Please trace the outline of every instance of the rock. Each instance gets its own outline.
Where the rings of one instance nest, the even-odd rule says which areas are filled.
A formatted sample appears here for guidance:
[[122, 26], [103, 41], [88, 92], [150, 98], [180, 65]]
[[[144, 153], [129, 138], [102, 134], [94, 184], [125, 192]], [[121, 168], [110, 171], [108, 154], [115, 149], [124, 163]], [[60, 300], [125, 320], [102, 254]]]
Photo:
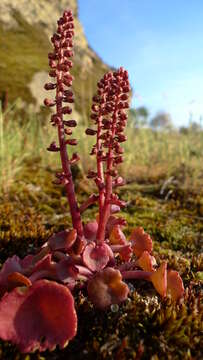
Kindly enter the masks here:
[[25, 104], [31, 104], [37, 113], [43, 105], [44, 92], [43, 86], [48, 77], [48, 64], [47, 53], [51, 50], [50, 37], [56, 29], [56, 22], [65, 9], [72, 9], [75, 17], [75, 27], [74, 50], [75, 54], [74, 61], [74, 66], [72, 72], [75, 78], [73, 88], [75, 95], [75, 111], [81, 114], [83, 121], [87, 122], [91, 103], [91, 99], [96, 89], [96, 84], [99, 78], [109, 69], [88, 45], [82, 26], [79, 21], [77, 0], [42, 0], [38, 1], [34, 0], [1, 0], [0, 5], [0, 35], [1, 39], [0, 46], [0, 99], [7, 91], [9, 103], [15, 101], [19, 96]]

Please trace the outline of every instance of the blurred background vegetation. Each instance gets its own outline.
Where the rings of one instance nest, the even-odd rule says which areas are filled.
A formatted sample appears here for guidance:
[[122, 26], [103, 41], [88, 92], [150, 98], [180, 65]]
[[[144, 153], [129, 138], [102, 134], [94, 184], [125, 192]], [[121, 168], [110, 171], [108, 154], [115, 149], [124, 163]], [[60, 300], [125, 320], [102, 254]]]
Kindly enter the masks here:
[[[125, 177], [128, 182], [160, 183], [172, 176], [178, 177], [184, 177], [184, 181], [180, 185], [200, 186], [202, 180], [203, 172], [202, 166], [203, 160], [203, 130], [200, 123], [191, 122], [189, 126], [178, 129], [174, 128], [169, 114], [165, 113], [158, 113], [155, 117], [151, 118], [147, 108], [142, 107], [135, 109], [130, 109], [127, 130], [128, 141], [124, 144], [125, 152], [125, 159], [124, 163], [121, 167], [121, 172]], [[9, 190], [11, 186], [15, 184], [20, 175], [22, 175], [26, 168], [28, 163], [33, 165], [37, 163], [39, 167], [49, 168], [53, 170], [60, 167], [59, 156], [46, 151], [50, 142], [56, 139], [56, 132], [49, 122], [48, 118], [44, 121], [44, 115], [26, 112], [23, 116], [19, 111], [21, 107], [21, 98], [12, 103], [1, 102], [0, 121], [0, 146], [1, 150], [0, 161], [0, 187], [1, 193]], [[78, 169], [84, 178], [93, 161], [89, 155], [94, 139], [85, 135], [85, 130], [89, 122], [85, 121], [80, 123], [73, 134], [79, 139], [77, 149], [81, 157]], [[75, 147], [69, 151], [76, 151]]]

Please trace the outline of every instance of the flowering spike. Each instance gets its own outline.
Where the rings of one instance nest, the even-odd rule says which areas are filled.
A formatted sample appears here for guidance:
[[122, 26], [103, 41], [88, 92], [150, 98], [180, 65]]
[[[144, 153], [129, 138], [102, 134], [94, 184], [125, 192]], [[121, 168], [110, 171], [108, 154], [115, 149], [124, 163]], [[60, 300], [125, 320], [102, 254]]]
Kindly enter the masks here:
[[48, 90], [56, 89], [56, 96], [54, 100], [45, 99], [44, 104], [49, 107], [56, 106], [56, 114], [52, 115], [51, 120], [53, 126], [57, 126], [58, 130], [59, 147], [56, 146], [54, 141], [48, 148], [49, 151], [60, 151], [60, 155], [62, 164], [62, 168], [64, 173], [64, 177], [57, 180], [57, 182], [63, 184], [65, 187], [72, 217], [73, 227], [77, 230], [78, 236], [83, 236], [83, 229], [78, 205], [77, 204], [71, 170], [71, 164], [77, 161], [79, 158], [75, 156], [70, 160], [68, 155], [66, 145], [76, 145], [77, 143], [76, 139], [66, 139], [66, 136], [68, 136], [72, 133], [70, 129], [65, 129], [64, 127], [76, 127], [76, 120], [64, 120], [63, 117], [66, 114], [71, 114], [72, 110], [71, 106], [64, 106], [63, 103], [72, 103], [74, 100], [72, 91], [66, 88], [71, 86], [73, 78], [69, 71], [72, 66], [72, 62], [68, 59], [74, 55], [72, 50], [73, 44], [72, 40], [74, 33], [73, 29], [74, 27], [72, 13], [65, 11], [58, 22], [58, 28], [56, 33], [52, 36], [51, 41], [53, 45], [53, 52], [48, 54], [49, 63], [51, 70], [49, 73], [50, 76], [55, 78], [56, 84], [49, 83], [45, 84], [45, 89]]
[[[97, 243], [100, 244], [104, 241], [105, 234], [105, 230], [111, 211], [111, 203], [120, 206], [124, 205], [117, 199], [115, 204], [115, 199], [112, 195], [112, 190], [115, 185], [119, 186], [119, 180], [117, 183], [112, 178], [118, 176], [117, 165], [123, 162], [123, 158], [119, 155], [121, 147], [118, 143], [126, 141], [126, 137], [123, 133], [126, 123], [127, 116], [124, 110], [128, 108], [128, 96], [126, 90], [129, 89], [128, 72], [121, 67], [121, 68], [114, 72], [107, 73], [97, 84], [98, 88], [97, 94], [93, 98], [92, 113], [91, 118], [97, 123], [97, 130], [87, 129], [85, 134], [92, 135], [97, 134], [97, 141], [91, 153], [96, 154], [97, 162], [97, 183], [103, 183], [106, 185], [102, 188], [98, 186], [99, 194], [99, 209], [100, 215], [97, 239]], [[105, 172], [103, 169], [103, 163], [106, 163], [106, 167]], [[105, 151], [102, 149], [108, 149]]]

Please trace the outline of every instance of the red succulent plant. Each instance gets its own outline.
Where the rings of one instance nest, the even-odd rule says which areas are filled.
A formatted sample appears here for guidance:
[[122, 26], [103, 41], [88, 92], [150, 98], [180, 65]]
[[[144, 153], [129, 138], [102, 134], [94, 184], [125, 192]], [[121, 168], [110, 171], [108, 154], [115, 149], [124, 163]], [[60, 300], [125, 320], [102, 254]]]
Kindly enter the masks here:
[[[122, 230], [126, 223], [123, 218], [114, 216], [125, 204], [114, 191], [118, 187], [124, 185], [124, 180], [118, 173], [118, 167], [123, 161], [123, 149], [121, 144], [128, 139], [124, 133], [127, 122], [127, 110], [129, 106], [128, 100], [130, 88], [128, 77], [128, 72], [121, 67], [116, 71], [106, 73], [97, 85], [98, 89], [93, 101], [91, 118], [96, 126], [85, 131], [87, 135], [96, 136], [96, 141], [90, 154], [96, 156], [97, 171], [90, 170], [87, 177], [94, 179], [99, 194], [92, 194], [82, 205], [78, 205], [75, 193], [71, 170], [71, 166], [79, 160], [78, 154], [74, 153], [70, 159], [68, 154], [67, 147], [77, 145], [77, 140], [71, 137], [73, 128], [78, 124], [72, 119], [64, 119], [66, 114], [70, 115], [72, 111], [70, 106], [74, 101], [73, 92], [69, 89], [72, 85], [73, 77], [70, 72], [72, 65], [74, 25], [72, 11], [65, 11], [58, 22], [58, 29], [51, 39], [53, 46], [53, 52], [48, 54], [50, 69], [49, 75], [54, 81], [44, 85], [46, 90], [56, 90], [55, 100], [45, 99], [44, 104], [49, 107], [56, 107], [56, 111], [51, 117], [51, 124], [57, 128], [58, 134], [58, 143], [54, 140], [47, 150], [60, 153], [62, 169], [56, 173], [56, 184], [64, 185], [70, 209], [73, 228], [64, 230], [51, 236], [35, 255], [29, 255], [22, 259], [15, 255], [5, 262], [0, 272], [0, 338], [10, 341], [18, 345], [19, 349], [23, 352], [38, 350], [43, 351], [47, 349], [52, 350], [58, 343], [62, 348], [76, 335], [77, 327], [77, 316], [75, 311], [73, 293], [76, 286], [87, 286], [88, 295], [94, 306], [104, 309], [112, 304], [119, 304], [127, 299], [129, 291], [127, 283], [129, 279], [143, 279], [151, 282], [161, 297], [169, 296], [176, 301], [183, 295], [184, 289], [182, 279], [176, 271], [167, 270], [167, 264], [164, 260], [158, 268], [152, 253], [153, 249], [151, 237], [140, 227], [133, 230], [128, 241]], [[97, 218], [84, 225], [81, 219], [81, 215], [88, 207], [97, 202], [100, 210]]]

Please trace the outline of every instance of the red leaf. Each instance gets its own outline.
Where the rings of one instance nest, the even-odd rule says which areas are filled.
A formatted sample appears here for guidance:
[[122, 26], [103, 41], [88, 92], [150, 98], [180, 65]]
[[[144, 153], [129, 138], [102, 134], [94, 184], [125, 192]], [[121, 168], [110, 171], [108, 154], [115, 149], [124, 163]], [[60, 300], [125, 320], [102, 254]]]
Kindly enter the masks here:
[[119, 225], [121, 228], [126, 225], [126, 219], [125, 221], [122, 217], [118, 218], [113, 215], [111, 215], [108, 220], [106, 227], [106, 237], [108, 238], [110, 233], [111, 233], [112, 230], [115, 225]]
[[171, 296], [171, 298], [175, 301], [182, 297], [184, 293], [184, 287], [183, 282], [178, 272], [173, 270], [168, 270], [167, 275], [167, 295]]
[[25, 285], [26, 286], [28, 287], [32, 285], [31, 281], [25, 276], [18, 272], [14, 272], [11, 274], [9, 274], [7, 279], [8, 281], [8, 286], [9, 290], [10, 290], [16, 287]]
[[36, 350], [43, 351], [47, 349], [52, 350], [58, 345], [63, 349], [76, 334], [77, 328], [77, 318], [74, 306], [74, 300], [72, 295], [68, 289], [64, 286], [56, 283], [45, 280], [40, 280], [28, 289], [22, 288], [17, 288], [10, 293], [5, 294], [0, 304], [0, 338], [10, 341], [18, 346], [21, 352], [31, 352]]
[[119, 253], [121, 260], [128, 261], [130, 260], [132, 255], [132, 250], [130, 242], [129, 244], [123, 245], [112, 245], [111, 248], [114, 253]]
[[152, 282], [155, 288], [162, 298], [166, 296], [167, 286], [167, 263], [164, 261], [163, 261], [159, 268], [151, 274], [150, 279]]
[[126, 245], [127, 243], [126, 238], [124, 234], [121, 229], [120, 225], [115, 225], [112, 229], [110, 233], [110, 235], [109, 240], [111, 245]]
[[107, 307], [112, 304], [118, 304], [126, 300], [127, 296], [128, 296], [129, 290], [128, 286], [122, 281], [122, 277], [120, 271], [112, 268], [108, 267], [95, 275], [88, 283], [87, 291], [88, 289], [88, 295], [95, 306], [102, 309]]
[[21, 260], [20, 259], [18, 256], [15, 255], [10, 258], [7, 259], [3, 265], [3, 266], [0, 272], [0, 298], [8, 289], [8, 276], [14, 272], [22, 272]]
[[48, 240], [48, 244], [52, 250], [66, 250], [71, 248], [75, 242], [77, 237], [77, 231], [74, 229], [70, 230], [65, 230], [51, 236]]
[[83, 253], [83, 261], [84, 263], [90, 270], [95, 271], [99, 271], [103, 269], [106, 266], [110, 259], [110, 256], [111, 250], [107, 244], [97, 245], [94, 243], [89, 243], [86, 247]]
[[150, 236], [150, 235], [147, 234], [142, 227], [137, 227], [132, 233], [130, 237], [130, 241], [132, 242], [133, 251], [137, 257], [140, 257], [145, 250], [149, 252], [150, 254], [152, 251], [152, 240]]
[[88, 222], [88, 223], [84, 225], [84, 235], [86, 239], [90, 241], [94, 241], [96, 240], [96, 236], [98, 228], [98, 223], [95, 219], [94, 221]]
[[154, 257], [150, 255], [148, 251], [144, 251], [137, 261], [136, 260], [136, 265], [140, 267], [141, 269], [145, 271], [149, 271], [150, 272], [155, 270], [153, 266], [156, 262], [155, 258]]

